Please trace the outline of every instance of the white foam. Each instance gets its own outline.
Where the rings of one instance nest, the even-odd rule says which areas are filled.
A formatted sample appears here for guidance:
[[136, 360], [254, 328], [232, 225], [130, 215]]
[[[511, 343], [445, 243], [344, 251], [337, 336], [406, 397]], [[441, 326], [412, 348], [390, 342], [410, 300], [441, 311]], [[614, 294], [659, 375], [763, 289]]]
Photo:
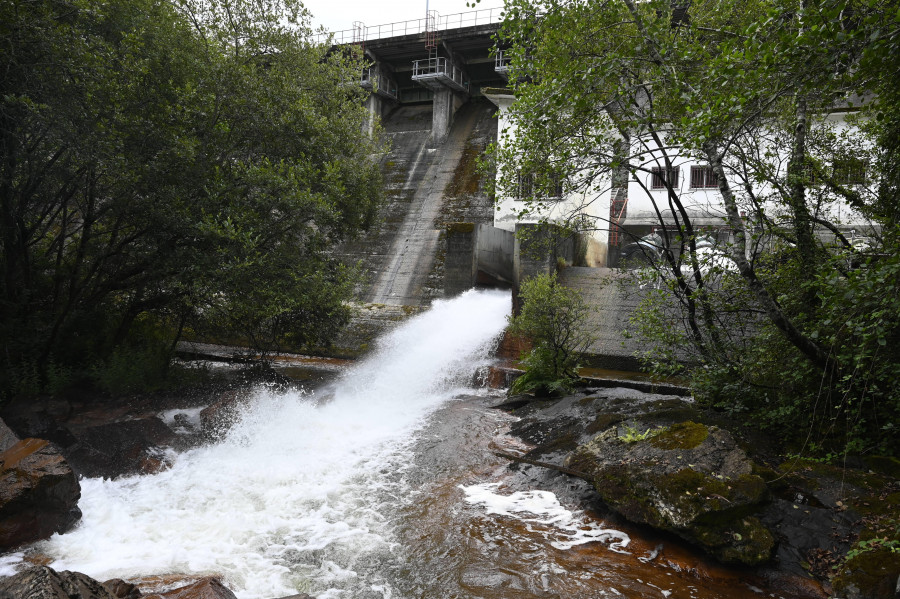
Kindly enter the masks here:
[[[554, 548], [565, 550], [581, 544], [596, 542], [607, 543], [611, 550], [623, 553], [630, 542], [630, 538], [626, 533], [612, 529], [605, 528], [590, 520], [580, 511], [574, 512], [563, 507], [553, 492], [540, 490], [520, 491], [505, 495], [494, 492], [500, 487], [500, 483], [483, 483], [470, 486], [459, 486], [465, 492], [465, 501], [470, 504], [484, 506], [485, 513], [515, 518], [526, 523], [540, 525]], [[526, 517], [522, 514], [529, 514], [533, 517]]]
[[502, 331], [510, 303], [508, 293], [470, 292], [452, 301], [437, 302], [432, 310], [405, 323], [384, 339], [376, 356], [353, 368], [332, 387], [312, 396], [258, 389], [242, 412], [240, 420], [219, 443], [177, 455], [171, 468], [155, 475], [114, 480], [87, 479], [82, 481], [82, 523], [73, 531], [40, 544], [39, 550], [54, 558], [50, 567], [80, 571], [101, 580], [161, 574], [214, 572], [225, 576], [225, 583], [244, 599], [277, 597], [314, 589], [320, 596], [340, 596], [345, 584], [382, 585], [380, 580], [358, 583], [354, 564], [364, 556], [390, 552], [393, 545], [388, 514], [392, 502], [377, 500], [379, 492], [396, 484], [414, 433], [427, 416], [467, 384], [475, 367], [487, 360], [495, 338]]

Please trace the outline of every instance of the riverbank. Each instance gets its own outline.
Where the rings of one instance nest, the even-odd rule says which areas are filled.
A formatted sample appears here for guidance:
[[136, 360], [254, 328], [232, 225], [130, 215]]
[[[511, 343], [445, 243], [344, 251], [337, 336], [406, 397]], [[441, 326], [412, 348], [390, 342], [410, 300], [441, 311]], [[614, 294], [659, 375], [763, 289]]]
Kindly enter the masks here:
[[[852, 468], [782, 456], [769, 439], [716, 413], [700, 410], [687, 398], [589, 385], [571, 395], [547, 402], [524, 396], [514, 397], [500, 406], [519, 419], [511, 431], [532, 447], [509, 457], [518, 468], [545, 481], [572, 478], [573, 473], [591, 482], [596, 499], [624, 519], [691, 540], [693, 546], [702, 546], [697, 530], [704, 532], [703, 539], [714, 538], [719, 560], [734, 555], [731, 547], [747, 546], [749, 517], [760, 534], [771, 535], [771, 542], [759, 543], [766, 555], [746, 561], [763, 563], [742, 570], [771, 582], [792, 597], [859, 599], [894, 598], [900, 580], [900, 554], [896, 553], [900, 503], [900, 489], [893, 460], [871, 461]], [[726, 484], [715, 486], [701, 477], [699, 464], [706, 454], [691, 453], [699, 444], [665, 442], [679, 430], [703, 435], [727, 435], [734, 438], [735, 450], [746, 455], [746, 471], [724, 473], [722, 464], [710, 474]], [[722, 528], [718, 537], [705, 528], [692, 527], [679, 519], [700, 504], [723, 506], [697, 518], [700, 524], [717, 523]], [[734, 502], [739, 479], [743, 483], [758, 481], [758, 493], [739, 510]], [[622, 449], [617, 461], [600, 464], [604, 457], [585, 461], [585, 449], [602, 442], [600, 453], [607, 457], [618, 447]], [[654, 483], [641, 495], [639, 478], [645, 474]], [[665, 517], [652, 510], [653, 502], [678, 515]], [[661, 476], [654, 469], [671, 460], [675, 465]], [[665, 485], [684, 482], [691, 480], [675, 493], [669, 491]], [[565, 475], [547, 474], [555, 469], [566, 471]], [[731, 455], [728, 468], [737, 468]], [[654, 449], [655, 430], [659, 435]]]
[[[416, 497], [431, 497], [426, 507], [394, 489], [379, 499], [379, 505], [403, 502], [403, 530], [412, 549], [395, 565], [400, 578], [418, 554], [432, 552], [426, 567], [448, 562], [433, 556], [453, 554], [462, 543], [466, 556], [453, 558], [463, 573], [442, 573], [444, 583], [464, 575], [467, 588], [477, 583], [479, 597], [521, 597], [526, 588], [537, 597], [545, 596], [543, 579], [531, 570], [544, 566], [548, 588], [559, 589], [565, 580], [599, 571], [618, 571], [614, 581], [592, 574], [565, 587], [565, 597], [591, 597], [608, 588], [631, 589], [629, 596], [644, 596], [653, 589], [701, 589], [687, 596], [711, 599], [758, 596], [757, 588], [775, 596], [804, 599], [890, 597], [899, 572], [893, 573], [891, 545], [876, 540], [894, 535], [899, 491], [896, 479], [864, 469], [846, 469], [815, 462], [782, 459], [767, 439], [692, 404], [684, 388], [641, 380], [587, 380], [577, 393], [549, 402], [526, 396], [505, 399], [495, 394], [453, 402], [435, 414], [428, 428], [416, 434], [415, 461], [403, 466], [401, 478], [415, 481]], [[575, 468], [568, 459], [579, 447], [610, 430], [634, 436], [688, 422], [731, 431], [737, 446], [753, 460], [752, 474], [763, 479], [767, 491], [752, 515], [773, 535], [772, 559], [754, 567], [724, 565], [676, 534], [631, 521], [595, 488], [589, 476], [574, 477], [557, 470]], [[280, 375], [259, 380], [259, 372], [230, 366], [221, 370], [218, 384], [186, 393], [52, 400], [34, 406], [28, 423], [44, 425], [43, 433], [64, 440], [66, 432], [77, 440], [73, 460], [82, 475], [97, 476], [96, 470], [85, 469], [78, 455], [117, 457], [103, 467], [109, 477], [166, 470], [168, 451], [182, 452], [216, 439], [254, 387], [289, 389], [295, 383]], [[551, 507], [545, 516], [513, 517], [480, 515], [479, 500], [509, 505], [550, 492], [561, 507]], [[598, 531], [596, 539], [579, 545], [563, 540], [564, 549], [555, 548], [569, 533], [555, 525], [534, 535], [535, 521], [548, 518], [550, 513], [573, 513], [571, 528]], [[299, 374], [309, 388], [322, 384], [347, 364], [315, 358], [296, 359], [293, 366], [312, 365], [313, 373]], [[631, 540], [625, 555], [614, 550], [615, 530]], [[433, 535], [421, 536], [421, 517], [434, 522]], [[490, 569], [500, 554], [504, 558], [503, 576]], [[86, 445], [102, 441], [106, 448], [86, 452]], [[519, 595], [503, 587], [515, 580]], [[440, 546], [429, 545], [437, 537], [445, 538]], [[532, 557], [536, 542], [544, 548]], [[486, 380], [507, 380], [495, 374]]]

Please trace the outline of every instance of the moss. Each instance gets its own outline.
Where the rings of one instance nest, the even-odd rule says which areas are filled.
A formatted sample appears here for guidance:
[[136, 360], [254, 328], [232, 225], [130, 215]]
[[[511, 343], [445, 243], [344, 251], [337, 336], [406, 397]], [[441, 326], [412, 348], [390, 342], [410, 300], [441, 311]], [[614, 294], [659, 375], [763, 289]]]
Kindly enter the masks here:
[[886, 456], [870, 456], [863, 459], [866, 466], [873, 471], [887, 475], [896, 479], [900, 479], [900, 460], [894, 457]]
[[799, 476], [805, 479], [834, 481], [843, 485], [849, 484], [863, 491], [877, 493], [885, 489], [892, 482], [889, 478], [879, 474], [871, 473], [856, 469], [833, 465], [813, 460], [801, 458], [792, 458], [779, 466], [780, 471]]
[[578, 445], [578, 438], [573, 432], [569, 432], [560, 436], [529, 451], [527, 455], [534, 456], [544, 455], [558, 451], [569, 452], [573, 451]]
[[753, 517], [748, 517], [737, 521], [732, 529], [727, 531], [728, 543], [714, 550], [713, 553], [722, 561], [728, 563], [738, 563], [750, 565], [762, 564], [770, 559], [774, 545], [774, 538], [768, 529], [757, 519]]
[[890, 548], [883, 547], [874, 550], [860, 553], [847, 560], [832, 581], [834, 591], [846, 597], [864, 597], [869, 599], [894, 598], [895, 594], [897, 579], [900, 574], [900, 553], [891, 551]]
[[585, 397], [584, 397], [577, 401], [580, 406], [586, 406], [592, 404], [597, 398], [597, 396], [589, 395]]
[[448, 232], [455, 233], [473, 233], [476, 224], [469, 222], [459, 222], [457, 223], [448, 223], [446, 227]]
[[593, 434], [599, 433], [624, 420], [625, 416], [615, 413], [599, 413], [596, 417], [585, 429], [586, 433], [594, 435]]
[[649, 442], [655, 447], [666, 450], [685, 449], [691, 449], [700, 445], [708, 437], [709, 431], [706, 426], [691, 421], [687, 421], [673, 425], [663, 432], [653, 437]]

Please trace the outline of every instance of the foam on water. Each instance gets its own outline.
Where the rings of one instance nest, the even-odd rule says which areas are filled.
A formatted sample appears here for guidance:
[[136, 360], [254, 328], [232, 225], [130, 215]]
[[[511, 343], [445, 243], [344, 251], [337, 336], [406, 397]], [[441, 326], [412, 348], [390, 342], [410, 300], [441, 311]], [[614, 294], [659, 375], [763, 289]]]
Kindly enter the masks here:
[[[519, 519], [529, 525], [528, 529], [546, 536], [554, 548], [564, 550], [590, 542], [607, 542], [611, 551], [624, 552], [631, 539], [625, 532], [605, 528], [585, 518], [583, 513], [571, 511], [562, 506], [554, 493], [542, 490], [520, 491], [505, 495], [494, 492], [500, 488], [500, 483], [484, 483], [469, 486], [459, 486], [465, 492], [465, 501], [470, 504], [483, 506], [486, 514], [500, 515]], [[538, 525], [537, 529], [530, 525]]]
[[[221, 442], [177, 455], [172, 468], [158, 474], [114, 480], [82, 479], [82, 523], [73, 531], [40, 544], [37, 549], [53, 557], [52, 568], [81, 571], [101, 580], [161, 574], [221, 574], [239, 597], [250, 599], [282, 596], [314, 588], [325, 596], [342, 596], [338, 589], [358, 576], [357, 565], [391, 549], [390, 502], [376, 497], [404, 492], [397, 476], [416, 431], [428, 415], [468, 384], [476, 367], [487, 360], [497, 335], [502, 331], [510, 304], [508, 292], [469, 292], [454, 300], [437, 302], [430, 311], [409, 321], [383, 339], [375, 356], [354, 367], [329, 388], [312, 395], [294, 393], [276, 394], [265, 388], [257, 389], [238, 422]], [[381, 581], [361, 581], [362, 588], [376, 589]]]

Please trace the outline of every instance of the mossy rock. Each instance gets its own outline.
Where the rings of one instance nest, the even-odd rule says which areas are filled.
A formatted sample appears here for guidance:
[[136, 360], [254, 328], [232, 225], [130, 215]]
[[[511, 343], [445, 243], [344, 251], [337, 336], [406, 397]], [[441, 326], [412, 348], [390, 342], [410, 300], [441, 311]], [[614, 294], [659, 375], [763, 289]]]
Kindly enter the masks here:
[[863, 459], [866, 466], [873, 471], [887, 475], [896, 479], [900, 479], [900, 459], [889, 456], [869, 456]]
[[614, 413], [607, 413], [599, 413], [591, 423], [587, 425], [585, 432], [589, 434], [595, 434], [603, 431], [616, 424], [621, 422], [626, 419], [622, 414]]
[[474, 232], [475, 224], [470, 222], [459, 222], [457, 223], [448, 223], [446, 228], [448, 232], [455, 233], [470, 233]]
[[770, 559], [775, 543], [773, 535], [756, 517], [748, 516], [743, 518], [730, 518], [726, 525], [719, 524], [699, 525], [695, 528], [697, 537], [696, 541], [706, 547], [708, 551], [725, 563], [735, 563], [751, 565], [756, 565], [764, 563]]
[[892, 552], [890, 548], [883, 547], [858, 554], [844, 562], [838, 573], [832, 580], [832, 585], [836, 595], [846, 599], [894, 599], [900, 574], [900, 552]]
[[686, 449], [692, 449], [697, 447], [706, 440], [709, 434], [709, 429], [704, 425], [690, 421], [674, 424], [666, 430], [657, 435], [653, 436], [650, 440], [651, 444], [658, 448], [667, 450]]
[[[774, 546], [774, 537], [753, 514], [767, 497], [766, 484], [760, 476], [752, 473], [753, 465], [727, 431], [689, 421], [674, 425], [656, 436], [629, 443], [620, 438], [618, 427], [609, 428], [578, 448], [567, 458], [567, 466], [586, 475], [604, 502], [627, 519], [673, 533], [696, 544], [722, 561], [755, 565], [769, 560]], [[639, 422], [633, 428], [644, 428]]]

